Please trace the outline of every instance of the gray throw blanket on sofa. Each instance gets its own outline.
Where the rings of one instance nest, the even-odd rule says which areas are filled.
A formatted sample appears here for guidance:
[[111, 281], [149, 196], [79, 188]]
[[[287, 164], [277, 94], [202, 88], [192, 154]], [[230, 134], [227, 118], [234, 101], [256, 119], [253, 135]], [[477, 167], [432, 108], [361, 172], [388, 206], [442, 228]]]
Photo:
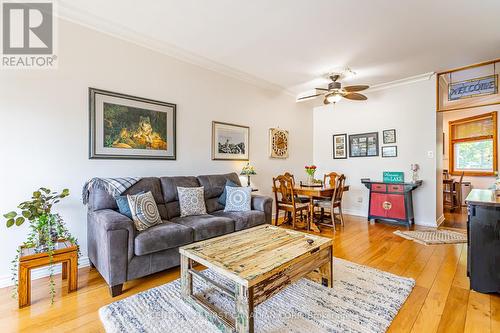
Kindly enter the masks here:
[[95, 189], [100, 189], [105, 191], [113, 197], [121, 195], [124, 192], [129, 188], [138, 182], [142, 178], [136, 177], [124, 177], [122, 178], [93, 178], [85, 183], [82, 192], [82, 200], [84, 205], [87, 205], [88, 203], [90, 192]]

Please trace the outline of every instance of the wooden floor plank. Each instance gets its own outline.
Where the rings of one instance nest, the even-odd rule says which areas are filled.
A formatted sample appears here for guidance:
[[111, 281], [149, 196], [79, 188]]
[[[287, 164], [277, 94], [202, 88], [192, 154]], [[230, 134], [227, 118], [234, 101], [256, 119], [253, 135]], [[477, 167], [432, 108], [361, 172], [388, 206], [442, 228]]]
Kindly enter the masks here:
[[464, 332], [469, 333], [487, 333], [491, 332], [491, 323], [490, 318], [491, 314], [490, 303], [490, 296], [486, 294], [482, 294], [474, 291], [470, 291], [467, 311], [467, 315]]

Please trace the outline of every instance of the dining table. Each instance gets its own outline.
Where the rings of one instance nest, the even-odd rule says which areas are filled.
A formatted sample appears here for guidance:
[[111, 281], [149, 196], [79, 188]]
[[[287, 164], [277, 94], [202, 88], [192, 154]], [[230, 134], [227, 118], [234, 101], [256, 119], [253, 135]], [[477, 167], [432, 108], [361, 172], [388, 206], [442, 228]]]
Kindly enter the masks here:
[[[294, 191], [296, 195], [304, 196], [309, 197], [309, 207], [311, 220], [310, 223], [311, 230], [316, 232], [320, 232], [318, 225], [314, 221], [314, 199], [324, 198], [327, 197], [331, 198], [334, 195], [335, 187], [330, 186], [327, 184], [314, 184], [310, 185], [301, 183], [294, 186]], [[344, 192], [349, 191], [349, 185], [344, 185]]]

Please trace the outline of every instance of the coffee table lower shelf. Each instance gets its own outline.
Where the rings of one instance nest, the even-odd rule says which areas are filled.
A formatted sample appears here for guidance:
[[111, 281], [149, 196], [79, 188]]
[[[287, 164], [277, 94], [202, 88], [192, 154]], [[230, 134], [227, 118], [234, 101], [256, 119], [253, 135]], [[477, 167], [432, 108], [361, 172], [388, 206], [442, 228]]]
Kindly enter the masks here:
[[[251, 286], [231, 278], [231, 276], [219, 269], [214, 270], [235, 282], [233, 291], [193, 269], [193, 264], [196, 262], [210, 268], [210, 263], [204, 260], [188, 258], [181, 250], [181, 292], [183, 299], [191, 305], [195, 310], [203, 315], [223, 332], [254, 332], [254, 308], [286, 287], [304, 277], [327, 286], [331, 288], [333, 281], [333, 250], [332, 245], [324, 248], [311, 251], [308, 256], [304, 257], [297, 261], [288, 263], [272, 271], [270, 275], [255, 285]], [[202, 296], [193, 294], [193, 275], [235, 300], [236, 317], [222, 312], [207, 301]]]

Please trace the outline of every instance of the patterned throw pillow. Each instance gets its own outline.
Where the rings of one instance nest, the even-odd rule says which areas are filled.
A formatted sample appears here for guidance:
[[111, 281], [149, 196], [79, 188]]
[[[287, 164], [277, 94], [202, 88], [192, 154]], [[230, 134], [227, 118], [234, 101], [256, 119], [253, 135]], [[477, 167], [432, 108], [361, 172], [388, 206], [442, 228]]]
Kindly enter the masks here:
[[151, 192], [146, 192], [148, 193], [133, 195], [127, 195], [128, 201], [130, 208], [133, 221], [137, 230], [142, 231], [148, 228], [158, 224], [162, 223], [156, 203], [153, 196]]
[[252, 189], [249, 187], [234, 187], [226, 186], [227, 197], [226, 200], [226, 205], [224, 211], [227, 212], [243, 212], [251, 210], [251, 193]]
[[204, 194], [204, 187], [177, 187], [181, 216], [182, 217], [197, 215], [202, 215], [207, 214], [205, 203]]
[[225, 206], [226, 204], [226, 196], [227, 198], [226, 188], [227, 186], [234, 187], [240, 187], [240, 185], [239, 185], [228, 179], [227, 178], [224, 188], [223, 192], [219, 198], [218, 197], [218, 202], [223, 205]]

